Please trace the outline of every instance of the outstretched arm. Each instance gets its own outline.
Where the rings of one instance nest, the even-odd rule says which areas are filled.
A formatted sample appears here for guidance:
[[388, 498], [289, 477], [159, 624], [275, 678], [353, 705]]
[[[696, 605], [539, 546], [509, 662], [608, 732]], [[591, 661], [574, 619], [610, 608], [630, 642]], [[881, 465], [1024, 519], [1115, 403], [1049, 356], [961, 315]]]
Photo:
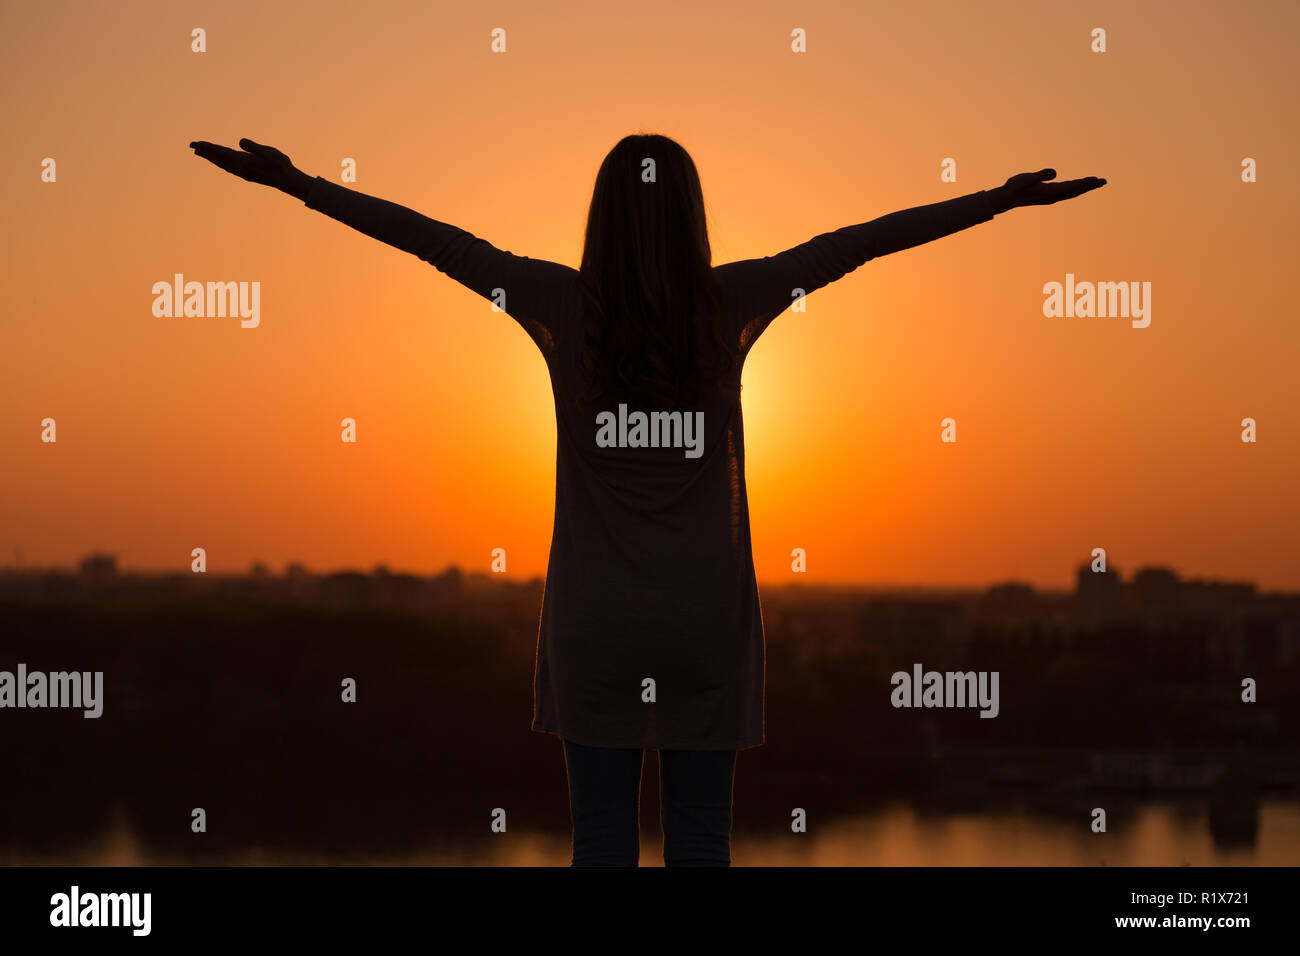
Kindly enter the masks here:
[[577, 275], [572, 268], [548, 261], [513, 255], [458, 227], [425, 216], [399, 204], [374, 197], [298, 170], [282, 151], [242, 138], [240, 151], [197, 140], [190, 145], [199, 156], [244, 179], [274, 187], [302, 201], [308, 206], [362, 233], [422, 259], [476, 293], [494, 302], [504, 296], [504, 310], [517, 319], [546, 353], [550, 351], [563, 316], [559, 307]]
[[990, 220], [1016, 206], [1049, 204], [1073, 197], [1106, 184], [1104, 179], [1091, 178], [1058, 183], [1045, 182], [1056, 176], [1052, 169], [1013, 176], [1002, 186], [941, 202], [898, 211], [864, 223], [849, 226], [816, 237], [773, 256], [730, 263], [717, 267], [718, 278], [734, 295], [744, 323], [740, 332], [742, 349], [747, 351], [772, 319], [788, 308], [799, 294], [807, 295], [853, 271], [867, 261], [928, 242]]

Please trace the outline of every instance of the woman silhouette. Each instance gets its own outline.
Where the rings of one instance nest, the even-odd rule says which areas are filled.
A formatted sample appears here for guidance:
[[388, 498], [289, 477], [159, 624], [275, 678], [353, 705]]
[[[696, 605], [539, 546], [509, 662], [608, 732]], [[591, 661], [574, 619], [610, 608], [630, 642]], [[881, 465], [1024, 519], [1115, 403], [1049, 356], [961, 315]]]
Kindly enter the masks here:
[[195, 154], [248, 181], [273, 186], [361, 232], [414, 255], [501, 307], [527, 331], [546, 359], [552, 385], [557, 431], [555, 514], [537, 648], [532, 729], [562, 737], [570, 791], [574, 865], [637, 865], [639, 852], [639, 797], [644, 749], [659, 750], [664, 861], [666, 865], [729, 865], [733, 775], [737, 751], [764, 743], [764, 639], [748, 522], [740, 384], [745, 357], [768, 324], [797, 300], [876, 258], [982, 223], [1015, 206], [1056, 203], [1104, 185], [1097, 177], [1053, 184], [1053, 169], [1013, 176], [1004, 185], [829, 232], [773, 256], [712, 266], [701, 185], [693, 161], [679, 144], [661, 135], [632, 135], [621, 140], [603, 160], [593, 190], [580, 269], [503, 252], [462, 229], [300, 171], [278, 150], [242, 138], [239, 150], [192, 141]]

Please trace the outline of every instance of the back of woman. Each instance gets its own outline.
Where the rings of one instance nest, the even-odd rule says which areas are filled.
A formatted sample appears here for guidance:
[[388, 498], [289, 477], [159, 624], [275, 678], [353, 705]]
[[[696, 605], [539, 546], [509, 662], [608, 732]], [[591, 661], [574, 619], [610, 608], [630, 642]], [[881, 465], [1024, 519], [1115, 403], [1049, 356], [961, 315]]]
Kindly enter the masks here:
[[[704, 386], [694, 398], [614, 387], [592, 396], [582, 366], [584, 340], [577, 335], [558, 343], [549, 363], [555, 403], [557, 440], [555, 519], [538, 645], [533, 728], [592, 746], [688, 749], [739, 749], [763, 743], [763, 638], [751, 548], [745, 484], [744, 439], [738, 371]], [[701, 318], [734, 330], [726, 310]]]
[[627, 136], [608, 154], [597, 176], [571, 314], [553, 345], [549, 362], [557, 419], [556, 514], [538, 644], [534, 728], [592, 747], [734, 749], [762, 744], [763, 640], [748, 528], [740, 402], [739, 322], [712, 265], [699, 177], [687, 152], [665, 136]]

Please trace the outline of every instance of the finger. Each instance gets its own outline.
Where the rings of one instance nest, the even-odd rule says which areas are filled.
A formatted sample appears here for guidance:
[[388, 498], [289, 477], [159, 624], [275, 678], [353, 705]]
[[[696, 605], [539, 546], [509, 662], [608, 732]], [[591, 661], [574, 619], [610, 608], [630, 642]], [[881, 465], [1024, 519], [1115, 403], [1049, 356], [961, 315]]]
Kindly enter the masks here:
[[1054, 198], [1072, 198], [1087, 190], [1089, 186], [1081, 181], [1076, 180], [1049, 184], [1053, 187], [1050, 195]]
[[1051, 185], [1055, 186], [1052, 202], [1074, 198], [1099, 187], [1100, 183], [1090, 179], [1081, 179]]
[[1057, 174], [1055, 170], [1050, 168], [1045, 168], [1035, 173], [1029, 174], [1039, 181], [1045, 182], [1055, 179]]
[[215, 163], [222, 164], [247, 161], [248, 155], [237, 150], [211, 143], [200, 142], [195, 148], [196, 155]]
[[268, 159], [276, 159], [282, 155], [278, 149], [267, 145], [258, 143], [247, 138], [241, 138], [238, 143], [243, 149], [258, 156]]
[[248, 153], [211, 144], [206, 144], [195, 149], [196, 155], [210, 162], [219, 168], [243, 179], [251, 179], [251, 165], [259, 162]]

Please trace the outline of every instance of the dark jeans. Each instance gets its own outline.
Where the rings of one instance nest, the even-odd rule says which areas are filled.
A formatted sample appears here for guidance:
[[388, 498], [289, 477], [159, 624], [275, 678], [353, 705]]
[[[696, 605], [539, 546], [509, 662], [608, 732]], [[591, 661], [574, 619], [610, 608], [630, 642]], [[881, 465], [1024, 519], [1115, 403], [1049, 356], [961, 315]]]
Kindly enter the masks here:
[[[639, 858], [639, 801], [644, 750], [588, 747], [564, 740], [564, 748], [569, 785], [573, 831], [573, 866], [637, 866]], [[729, 866], [732, 796], [736, 751], [660, 751], [660, 794], [665, 866]]]

